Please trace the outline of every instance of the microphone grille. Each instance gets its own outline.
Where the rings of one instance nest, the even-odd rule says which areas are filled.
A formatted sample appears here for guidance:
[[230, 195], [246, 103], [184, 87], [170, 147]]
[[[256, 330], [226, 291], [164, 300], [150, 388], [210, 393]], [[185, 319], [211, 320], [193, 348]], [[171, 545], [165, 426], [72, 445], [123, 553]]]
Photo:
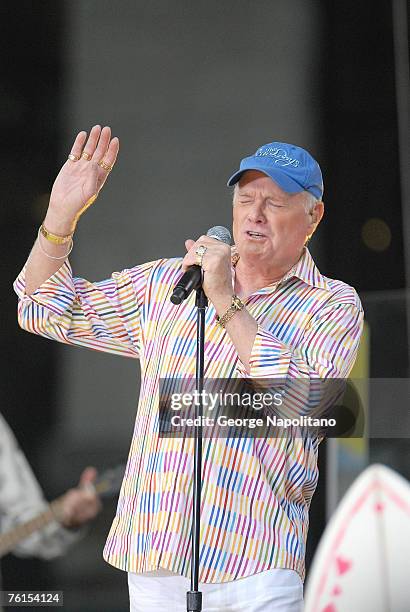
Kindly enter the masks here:
[[207, 236], [210, 237], [214, 238], [229, 245], [231, 244], [231, 235], [228, 229], [222, 226], [215, 226], [211, 228], [207, 231]]

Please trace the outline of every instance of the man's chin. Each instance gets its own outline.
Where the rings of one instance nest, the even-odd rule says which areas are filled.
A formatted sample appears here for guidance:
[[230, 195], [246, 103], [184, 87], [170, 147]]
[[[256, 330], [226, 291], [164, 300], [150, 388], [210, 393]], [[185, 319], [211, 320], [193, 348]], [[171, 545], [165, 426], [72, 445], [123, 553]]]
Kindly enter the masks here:
[[240, 246], [243, 248], [238, 249], [241, 256], [245, 259], [254, 259], [261, 263], [263, 261], [270, 262], [274, 259], [275, 255], [274, 250], [266, 250], [266, 245], [255, 243], [248, 243]]
[[263, 252], [267, 253], [269, 251], [273, 251], [271, 243], [266, 238], [254, 239], [250, 238], [242, 241], [241, 246], [244, 251], [248, 250], [251, 252], [257, 251], [258, 252]]

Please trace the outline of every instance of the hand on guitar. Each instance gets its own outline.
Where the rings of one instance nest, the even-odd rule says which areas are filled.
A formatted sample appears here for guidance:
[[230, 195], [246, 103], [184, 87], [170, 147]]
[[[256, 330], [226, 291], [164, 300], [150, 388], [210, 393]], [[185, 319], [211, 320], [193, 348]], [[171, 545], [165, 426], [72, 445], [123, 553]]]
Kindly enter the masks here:
[[67, 491], [60, 501], [61, 517], [60, 521], [65, 528], [78, 528], [93, 519], [100, 511], [102, 506], [94, 486], [97, 476], [96, 468], [88, 467], [82, 472], [78, 486]]

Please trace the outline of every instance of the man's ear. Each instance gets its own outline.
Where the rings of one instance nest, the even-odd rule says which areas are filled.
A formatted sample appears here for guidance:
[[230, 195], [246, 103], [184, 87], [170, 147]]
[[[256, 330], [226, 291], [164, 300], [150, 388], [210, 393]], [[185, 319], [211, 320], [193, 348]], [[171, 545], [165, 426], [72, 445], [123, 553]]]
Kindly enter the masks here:
[[323, 216], [324, 212], [324, 204], [322, 201], [318, 201], [315, 205], [314, 209], [311, 213], [311, 223], [315, 225], [315, 229], [320, 222]]

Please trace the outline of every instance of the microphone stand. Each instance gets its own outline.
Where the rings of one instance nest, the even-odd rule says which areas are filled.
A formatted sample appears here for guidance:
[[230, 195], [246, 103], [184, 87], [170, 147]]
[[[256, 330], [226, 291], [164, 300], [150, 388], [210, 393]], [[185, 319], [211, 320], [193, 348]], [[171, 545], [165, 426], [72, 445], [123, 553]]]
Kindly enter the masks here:
[[202, 394], [204, 383], [204, 351], [205, 329], [205, 313], [208, 301], [201, 285], [196, 291], [197, 323], [196, 375], [196, 386], [198, 402], [195, 406], [195, 418], [200, 417], [197, 422], [201, 423], [195, 429], [194, 467], [193, 503], [192, 526], [191, 582], [190, 591], [186, 593], [187, 608], [187, 612], [201, 612], [202, 608], [202, 593], [198, 590], [199, 572], [200, 528], [200, 519], [202, 476], [202, 431], [203, 399]]
[[[178, 305], [194, 290], [196, 291], [197, 323], [196, 370], [196, 390], [199, 401], [195, 403], [195, 422], [200, 424], [193, 429], [195, 433], [194, 456], [194, 472], [193, 495], [192, 524], [191, 540], [192, 544], [191, 565], [191, 580], [190, 591], [186, 592], [187, 612], [202, 612], [202, 593], [198, 590], [199, 582], [200, 527], [201, 494], [202, 482], [202, 445], [203, 429], [202, 425], [203, 409], [204, 363], [205, 317], [208, 300], [202, 288], [203, 272], [199, 265], [192, 265], [184, 274], [175, 287], [170, 299], [173, 304]], [[227, 228], [216, 226], [207, 231], [207, 236], [214, 238], [230, 245], [231, 236]]]

